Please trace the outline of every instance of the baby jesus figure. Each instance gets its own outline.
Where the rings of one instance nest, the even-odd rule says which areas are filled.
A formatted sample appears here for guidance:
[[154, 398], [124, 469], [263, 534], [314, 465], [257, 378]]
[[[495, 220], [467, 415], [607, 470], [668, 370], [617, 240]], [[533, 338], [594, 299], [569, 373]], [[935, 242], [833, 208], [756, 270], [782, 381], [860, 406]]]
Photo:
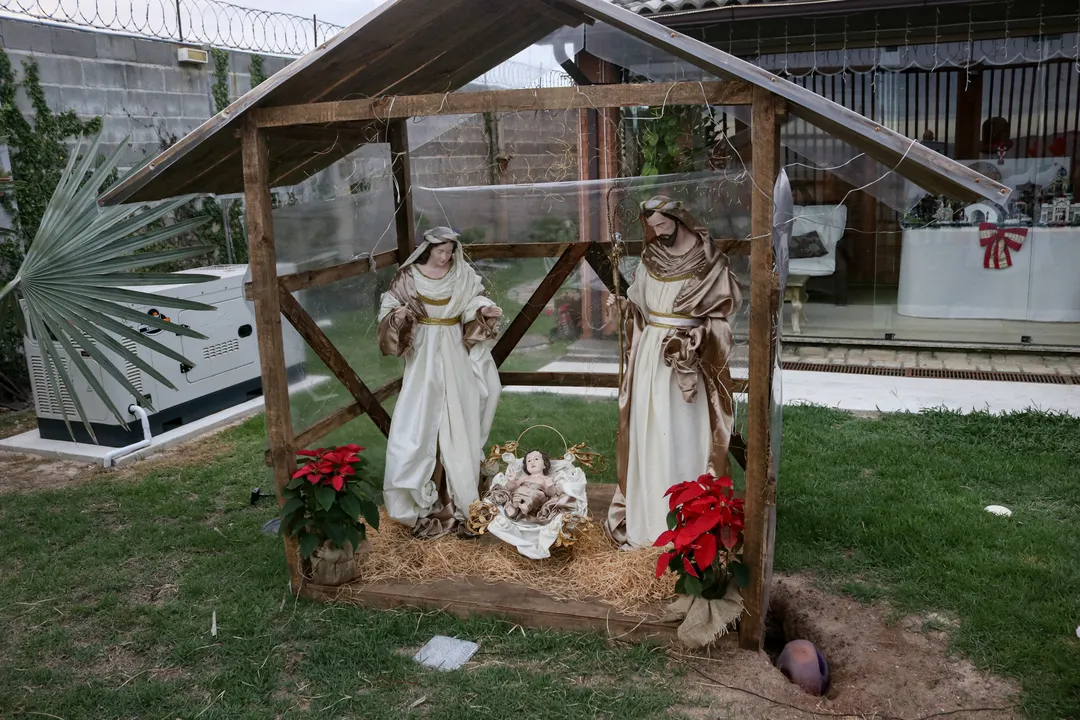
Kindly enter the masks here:
[[524, 462], [524, 474], [516, 472], [509, 477], [505, 489], [507, 495], [499, 499], [505, 515], [508, 519], [527, 520], [540, 519], [541, 511], [550, 500], [559, 498], [562, 494], [557, 484], [551, 477], [551, 463], [549, 457], [541, 451], [534, 450], [526, 454]]

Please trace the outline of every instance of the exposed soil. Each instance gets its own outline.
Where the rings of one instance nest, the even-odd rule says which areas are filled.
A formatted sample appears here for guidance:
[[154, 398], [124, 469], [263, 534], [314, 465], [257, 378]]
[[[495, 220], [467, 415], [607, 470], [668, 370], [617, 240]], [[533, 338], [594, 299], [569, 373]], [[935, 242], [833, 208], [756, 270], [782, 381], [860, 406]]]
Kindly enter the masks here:
[[687, 683], [696, 684], [703, 694], [698, 704], [708, 703], [708, 711], [682, 709], [690, 717], [807, 718], [809, 714], [913, 720], [947, 712], [949, 718], [980, 718], [998, 720], [1023, 717], [1015, 706], [1018, 689], [1014, 684], [976, 669], [971, 663], [947, 652], [947, 629], [956, 622], [942, 615], [904, 618], [900, 623], [887, 622], [892, 610], [883, 602], [867, 605], [850, 598], [829, 594], [814, 587], [808, 577], [777, 577], [772, 592], [772, 614], [782, 619], [786, 640], [805, 639], [815, 643], [829, 662], [832, 682], [828, 696], [821, 698], [807, 696], [773, 667], [768, 655], [734, 651], [703, 661], [682, 656], [693, 668], [686, 676]]
[[91, 482], [105, 475], [125, 480], [136, 480], [145, 475], [148, 470], [185, 465], [197, 465], [219, 456], [228, 449], [228, 445], [220, 438], [220, 432], [244, 420], [217, 429], [212, 433], [156, 453], [150, 457], [110, 470], [104, 469], [101, 465], [65, 460], [51, 460], [35, 455], [0, 451], [0, 494], [62, 489]]

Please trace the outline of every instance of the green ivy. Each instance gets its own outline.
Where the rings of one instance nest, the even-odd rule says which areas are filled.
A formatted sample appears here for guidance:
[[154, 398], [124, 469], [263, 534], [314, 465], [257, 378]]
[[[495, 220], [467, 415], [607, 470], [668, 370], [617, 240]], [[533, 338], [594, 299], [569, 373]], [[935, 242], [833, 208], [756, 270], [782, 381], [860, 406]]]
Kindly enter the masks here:
[[251, 87], [253, 89], [259, 86], [268, 78], [264, 66], [264, 58], [260, 55], [256, 54], [251, 57], [249, 68]]
[[[15, 181], [14, 188], [0, 195], [0, 204], [12, 219], [12, 233], [0, 236], [0, 284], [6, 284], [22, 264], [25, 249], [33, 240], [47, 205], [58, 183], [68, 159], [66, 140], [84, 134], [94, 134], [101, 129], [101, 118], [82, 120], [72, 110], [55, 115], [46, 100], [37, 63], [32, 59], [23, 61], [23, 80], [17, 81], [10, 58], [0, 47], [0, 136], [6, 140], [11, 163], [10, 174]], [[14, 323], [4, 322], [0, 327], [0, 396], [27, 401], [30, 395], [22, 344], [22, 335]], [[21, 87], [29, 99], [34, 113], [33, 119], [25, 117], [16, 103], [16, 92]], [[0, 168], [0, 175], [8, 169]]]
[[647, 176], [686, 172], [692, 169], [694, 152], [692, 108], [684, 106], [651, 109], [645, 119], [640, 139], [642, 165], [640, 175]]
[[215, 107], [215, 112], [219, 113], [230, 105], [229, 80], [228, 68], [229, 60], [229, 55], [227, 51], [219, 48], [211, 48], [211, 55], [214, 61], [214, 66], [212, 91]]

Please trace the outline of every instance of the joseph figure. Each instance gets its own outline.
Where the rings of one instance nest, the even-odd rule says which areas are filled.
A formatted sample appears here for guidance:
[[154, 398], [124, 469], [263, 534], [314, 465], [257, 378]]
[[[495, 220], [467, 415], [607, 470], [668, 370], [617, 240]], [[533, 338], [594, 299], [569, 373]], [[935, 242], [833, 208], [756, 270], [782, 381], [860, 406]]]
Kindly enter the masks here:
[[659, 195], [640, 205], [646, 245], [626, 298], [618, 300], [629, 356], [619, 395], [619, 429], [617, 455], [618, 488], [608, 512], [607, 532], [624, 549], [649, 547], [667, 528], [668, 504], [664, 494], [672, 484], [695, 479], [706, 472], [719, 476], [729, 474], [728, 450], [733, 427], [733, 407], [728, 359], [733, 345], [729, 317], [741, 307], [741, 290], [726, 256], [716, 247], [706, 227], [697, 221], [680, 202]]

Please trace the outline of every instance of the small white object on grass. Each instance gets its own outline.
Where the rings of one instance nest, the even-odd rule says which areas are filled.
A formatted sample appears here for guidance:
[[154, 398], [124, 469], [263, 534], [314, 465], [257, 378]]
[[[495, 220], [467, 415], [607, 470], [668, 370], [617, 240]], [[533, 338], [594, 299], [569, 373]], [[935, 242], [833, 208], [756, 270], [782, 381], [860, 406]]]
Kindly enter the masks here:
[[1079, 625], [1076, 629], [1076, 634], [1079, 639], [1080, 637], [1080, 627]]
[[478, 644], [444, 636], [434, 636], [425, 646], [420, 649], [414, 657], [415, 661], [427, 667], [442, 670], [451, 670], [459, 668], [469, 661], [479, 648]]
[[213, 637], [217, 636], [216, 610], [216, 608], [212, 612], [212, 623], [210, 632]]
[[1012, 515], [1012, 511], [1004, 506], [998, 505], [990, 505], [985, 508], [986, 511], [998, 516], [1004, 517], [1008, 517]]

